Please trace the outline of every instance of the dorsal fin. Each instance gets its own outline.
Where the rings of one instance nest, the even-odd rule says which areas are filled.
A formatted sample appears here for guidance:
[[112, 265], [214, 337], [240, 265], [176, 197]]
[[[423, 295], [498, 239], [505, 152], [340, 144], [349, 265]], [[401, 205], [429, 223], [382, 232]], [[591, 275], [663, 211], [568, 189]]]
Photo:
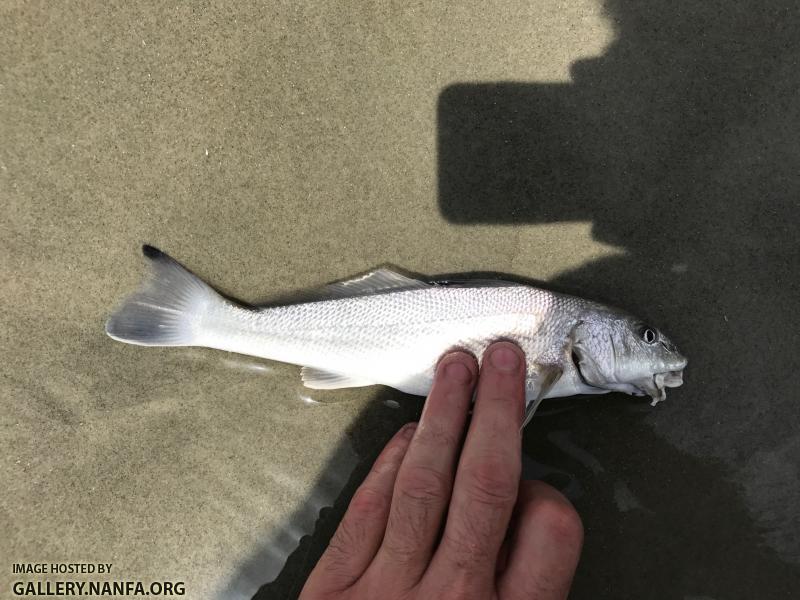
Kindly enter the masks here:
[[439, 286], [452, 287], [467, 287], [474, 288], [491, 287], [495, 288], [500, 287], [526, 287], [526, 284], [513, 281], [498, 279], [444, 279], [432, 281], [431, 284]]
[[406, 276], [387, 268], [381, 268], [349, 280], [330, 284], [325, 287], [325, 291], [332, 297], [346, 297], [370, 294], [390, 290], [397, 291], [402, 290], [423, 289], [431, 286], [428, 283]]

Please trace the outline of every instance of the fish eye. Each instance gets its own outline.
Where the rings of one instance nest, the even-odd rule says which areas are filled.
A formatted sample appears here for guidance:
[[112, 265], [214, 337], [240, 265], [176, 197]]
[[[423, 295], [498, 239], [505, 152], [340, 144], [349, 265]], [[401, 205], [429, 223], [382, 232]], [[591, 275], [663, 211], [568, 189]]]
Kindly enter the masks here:
[[656, 342], [658, 336], [655, 330], [649, 327], [645, 326], [640, 329], [640, 335], [643, 341], [648, 344], [652, 344]]

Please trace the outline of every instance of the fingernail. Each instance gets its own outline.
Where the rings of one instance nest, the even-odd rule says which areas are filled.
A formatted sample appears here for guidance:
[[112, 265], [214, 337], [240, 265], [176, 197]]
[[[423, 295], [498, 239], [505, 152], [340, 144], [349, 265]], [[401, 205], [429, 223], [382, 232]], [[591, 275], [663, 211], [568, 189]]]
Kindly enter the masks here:
[[453, 361], [445, 366], [445, 375], [457, 383], [462, 384], [468, 384], [472, 378], [472, 374], [468, 367], [461, 362], [457, 361]]
[[520, 360], [516, 352], [506, 346], [500, 346], [492, 351], [490, 358], [491, 364], [498, 370], [504, 372], [514, 372], [519, 368]]
[[417, 423], [408, 423], [404, 428], [402, 432], [402, 437], [407, 440], [411, 440], [414, 434], [417, 427]]

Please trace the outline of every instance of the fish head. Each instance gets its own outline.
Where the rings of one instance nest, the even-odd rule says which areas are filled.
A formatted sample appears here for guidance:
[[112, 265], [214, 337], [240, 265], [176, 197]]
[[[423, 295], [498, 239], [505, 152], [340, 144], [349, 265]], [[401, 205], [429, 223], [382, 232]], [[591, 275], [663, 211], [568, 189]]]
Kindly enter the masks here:
[[613, 312], [593, 311], [580, 320], [572, 332], [572, 350], [575, 366], [584, 382], [593, 387], [641, 396], [646, 395], [651, 396], [653, 405], [666, 398], [666, 388], [680, 386], [683, 382], [683, 371], [688, 362], [667, 336], [657, 329], [632, 316]]

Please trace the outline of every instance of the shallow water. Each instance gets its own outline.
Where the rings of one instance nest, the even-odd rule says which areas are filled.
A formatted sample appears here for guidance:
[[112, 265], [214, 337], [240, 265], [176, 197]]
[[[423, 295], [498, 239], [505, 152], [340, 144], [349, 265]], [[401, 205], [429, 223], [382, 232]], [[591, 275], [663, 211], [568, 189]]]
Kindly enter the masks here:
[[620, 395], [546, 403], [525, 434], [526, 474], [548, 479], [572, 497], [585, 522], [586, 546], [573, 591], [574, 598], [788, 598], [800, 585], [800, 417], [796, 409], [798, 250], [795, 228], [800, 210], [797, 6], [787, 1], [706, 3], [697, 9], [611, 0], [603, 3], [511, 3], [490, 12], [475, 4], [321, 7], [314, 3], [171, 8], [158, 3], [60, 6], [23, 4], [3, 6], [0, 179], [2, 201], [0, 355], [3, 461], [0, 467], [0, 549], [7, 562], [110, 561], [120, 579], [186, 581], [187, 597], [245, 597], [280, 597], [296, 594], [363, 472], [393, 430], [417, 416], [421, 400], [381, 388], [310, 394], [299, 385], [299, 368], [209, 350], [139, 348], [116, 343], [103, 334], [104, 319], [144, 272], [139, 245], [156, 244], [225, 292], [249, 302], [338, 279], [389, 262], [420, 273], [506, 272], [624, 307], [665, 329], [690, 359], [685, 384], [655, 408]]

